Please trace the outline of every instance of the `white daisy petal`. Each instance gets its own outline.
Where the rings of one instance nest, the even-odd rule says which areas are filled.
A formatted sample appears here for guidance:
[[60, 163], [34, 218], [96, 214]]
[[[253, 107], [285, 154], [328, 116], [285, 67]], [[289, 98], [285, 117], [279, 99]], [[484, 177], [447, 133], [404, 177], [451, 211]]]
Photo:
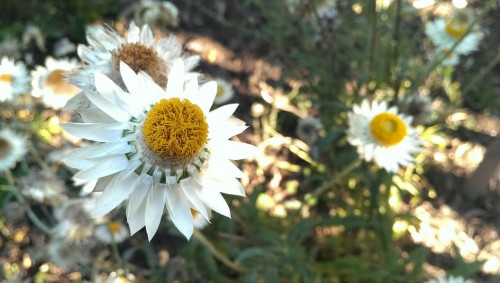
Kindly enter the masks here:
[[180, 232], [189, 240], [193, 232], [193, 220], [189, 204], [188, 199], [184, 196], [181, 188], [177, 186], [173, 186], [166, 190], [167, 194], [167, 203], [172, 221]]
[[169, 74], [168, 78], [168, 82], [166, 90], [167, 98], [175, 97], [184, 98], [184, 94], [183, 88], [185, 81], [185, 73], [184, 66], [181, 60], [176, 60], [172, 66], [172, 70]]
[[140, 203], [138, 207], [135, 209], [133, 213], [127, 214], [127, 220], [129, 227], [131, 236], [132, 235], [133, 235], [145, 226], [145, 212], [146, 208], [147, 200], [145, 197]]
[[123, 174], [117, 174], [99, 197], [96, 202], [96, 206], [93, 212], [94, 217], [98, 217], [102, 216], [106, 214], [116, 207], [128, 197], [135, 187], [131, 185], [136, 177], [130, 173], [128, 176]]
[[75, 178], [91, 180], [92, 179], [97, 179], [102, 177], [107, 176], [120, 171], [126, 168], [128, 164], [128, 160], [125, 155], [121, 154], [119, 155], [109, 156], [105, 158], [100, 158], [102, 161], [96, 164], [92, 167], [81, 171], [75, 174]]
[[236, 110], [238, 106], [238, 104], [228, 104], [223, 106], [222, 106], [212, 111], [207, 114], [207, 122], [210, 124], [219, 124], [228, 119], [232, 115], [233, 115]]
[[153, 187], [149, 193], [147, 197], [147, 204], [145, 214], [146, 226], [145, 224], [148, 237], [148, 240], [151, 240], [157, 230], [163, 215], [167, 193], [166, 194], [167, 189], [166, 185], [159, 184], [159, 185]]
[[212, 81], [204, 84], [200, 87], [198, 95], [194, 97], [193, 102], [197, 104], [201, 109], [204, 113], [208, 113], [213, 104], [217, 91], [217, 86], [216, 82]]
[[200, 194], [202, 194], [200, 196], [208, 207], [220, 214], [225, 216], [229, 218], [231, 218], [231, 216], [229, 208], [225, 200], [219, 192], [205, 189], [206, 190], [201, 190]]
[[121, 138], [123, 130], [124, 130], [128, 127], [127, 123], [99, 124], [101, 123], [66, 123], [62, 124], [62, 128], [70, 134], [90, 140], [101, 142], [112, 142], [117, 141]]

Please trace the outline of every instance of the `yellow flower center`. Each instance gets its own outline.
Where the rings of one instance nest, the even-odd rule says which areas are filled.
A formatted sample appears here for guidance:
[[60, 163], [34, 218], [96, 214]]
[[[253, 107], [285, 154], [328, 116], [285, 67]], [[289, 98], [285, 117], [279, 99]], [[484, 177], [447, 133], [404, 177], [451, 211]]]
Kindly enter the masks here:
[[108, 228], [111, 233], [115, 233], [119, 231], [120, 231], [121, 227], [121, 224], [117, 222], [109, 222], [108, 224]]
[[467, 24], [461, 21], [455, 19], [451, 19], [453, 20], [448, 21], [445, 26], [445, 31], [446, 29], [447, 34], [453, 37], [458, 38], [465, 34], [465, 33], [467, 30]]
[[218, 84], [217, 89], [216, 97], [221, 97], [225, 92], [225, 88], [223, 86], [219, 85]]
[[152, 77], [155, 82], [162, 87], [165, 87], [167, 82], [167, 72], [165, 64], [158, 54], [152, 47], [148, 47], [140, 43], [129, 43], [121, 46], [119, 49], [112, 51], [115, 70], [119, 70], [120, 61], [122, 61], [128, 65], [132, 70], [137, 73], [142, 70]]
[[143, 125], [143, 132], [144, 140], [148, 147], [154, 151], [157, 156], [175, 163], [189, 161], [196, 157], [203, 148], [207, 141], [208, 135], [208, 125], [203, 111], [195, 104], [186, 99], [182, 100], [178, 98], [172, 98], [168, 99], [163, 99], [156, 103], [148, 113]]
[[0, 138], [0, 158], [2, 158], [6, 156], [10, 153], [12, 149], [12, 145], [6, 140], [2, 138]]
[[406, 125], [402, 119], [398, 116], [390, 113], [385, 112], [377, 115], [373, 118], [370, 124], [371, 133], [375, 140], [383, 145], [387, 146], [391, 146], [397, 144], [403, 140], [407, 133]]
[[4, 82], [10, 84], [14, 81], [12, 80], [14, 80], [12, 75], [8, 74], [1, 74], [0, 77], [0, 82]]
[[45, 88], [49, 90], [54, 94], [68, 95], [72, 95], [77, 93], [79, 92], [79, 88], [65, 81], [65, 78], [64, 73], [67, 71], [60, 69], [56, 69], [48, 74], [48, 75], [45, 82]]
[[191, 209], [191, 213], [194, 218], [199, 212], [193, 209]]

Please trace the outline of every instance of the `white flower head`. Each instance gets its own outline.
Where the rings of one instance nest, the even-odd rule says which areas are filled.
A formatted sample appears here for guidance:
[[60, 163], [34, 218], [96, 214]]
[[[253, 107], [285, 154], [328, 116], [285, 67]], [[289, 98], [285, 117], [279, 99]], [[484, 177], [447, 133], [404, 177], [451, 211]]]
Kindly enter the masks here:
[[44, 104], [54, 109], [60, 109], [65, 105], [67, 101], [81, 91], [78, 87], [68, 82], [66, 76], [72, 71], [76, 70], [80, 65], [76, 59], [56, 59], [48, 56], [45, 61], [45, 66], [37, 66], [32, 72], [32, 84], [33, 90], [32, 95], [35, 97], [41, 97]]
[[[202, 215], [195, 210], [191, 208], [191, 212], [193, 217], [193, 224], [195, 229], [201, 230], [205, 228], [209, 223], [209, 221], [202, 216], [204, 215]], [[208, 211], [210, 218], [211, 211]]]
[[27, 138], [7, 128], [0, 130], [0, 172], [6, 171], [7, 169], [11, 169], [15, 167], [16, 163], [23, 158], [27, 151]]
[[30, 84], [31, 79], [26, 68], [23, 62], [19, 61], [16, 63], [11, 59], [7, 57], [2, 57], [0, 64], [0, 102], [11, 100], [13, 96], [21, 94], [28, 93], [30, 89]]
[[215, 80], [217, 84], [217, 91], [214, 103], [220, 105], [225, 103], [232, 99], [234, 95], [234, 90], [232, 84], [226, 80], [221, 78], [218, 78]]
[[166, 1], [161, 2], [148, 0], [142, 0], [137, 6], [134, 11], [134, 17], [135, 21], [139, 24], [146, 24], [152, 27], [159, 26], [164, 26], [177, 27], [179, 20], [179, 12], [176, 6], [172, 2]]
[[44, 256], [48, 258], [50, 261], [63, 270], [67, 270], [77, 268], [82, 265], [86, 265], [90, 263], [92, 259], [91, 252], [92, 245], [90, 246], [91, 243], [81, 245], [58, 240], [59, 239], [52, 239], [45, 247], [47, 252], [44, 252]]
[[479, 43], [482, 38], [482, 33], [477, 31], [472, 31], [466, 34], [469, 28], [470, 21], [466, 16], [462, 16], [457, 13], [458, 14], [447, 19], [440, 18], [427, 23], [425, 32], [432, 42], [438, 49], [447, 50], [452, 50], [453, 47], [460, 38], [465, 35], [465, 36], [455, 48], [454, 52], [459, 55], [466, 55], [478, 49]]
[[176, 39], [173, 35], [168, 37], [155, 40], [153, 33], [148, 25], [143, 25], [141, 29], [133, 22], [131, 22], [125, 38], [107, 26], [88, 27], [87, 32], [87, 36], [88, 46], [83, 45], [79, 45], [77, 51], [79, 56], [85, 65], [85, 68], [73, 74], [72, 81], [82, 88], [90, 88], [94, 86], [93, 78], [93, 74], [97, 72], [101, 73], [109, 77], [117, 84], [123, 87], [122, 77], [120, 75], [120, 62], [124, 62], [135, 72], [143, 71], [147, 74], [159, 85], [163, 88], [166, 86], [168, 75], [173, 63], [176, 59], [181, 58], [184, 62], [186, 70], [191, 70], [199, 63], [199, 56], [188, 56], [183, 53], [182, 45]]
[[55, 236], [71, 243], [79, 243], [88, 240], [93, 233], [93, 229], [97, 221], [92, 217], [92, 213], [95, 208], [95, 199], [89, 198], [82, 198], [80, 199], [72, 199], [65, 201], [62, 207], [57, 207], [54, 211], [54, 216], [59, 222], [53, 229]]
[[419, 152], [421, 143], [417, 136], [417, 130], [411, 127], [412, 118], [397, 113], [397, 107], [389, 107], [385, 101], [380, 103], [374, 101], [371, 103], [366, 99], [359, 105], [354, 105], [352, 112], [348, 113], [348, 120], [349, 128], [347, 134], [347, 139], [350, 144], [357, 147], [357, 151], [360, 156], [367, 161], [371, 161], [373, 159], [376, 164], [389, 172], [396, 172], [400, 165], [405, 166], [414, 161], [413, 153]]
[[426, 281], [425, 283], [470, 283], [473, 281], [465, 279], [461, 276], [450, 276], [446, 277], [444, 276], [440, 276], [440, 277]]
[[28, 175], [19, 179], [18, 182], [22, 194], [28, 199], [30, 199], [39, 203], [45, 204], [53, 206], [58, 206], [68, 199], [64, 193], [65, 191], [65, 186], [63, 181], [55, 175], [54, 171], [44, 170], [30, 170]]
[[433, 114], [432, 105], [432, 101], [430, 97], [425, 95], [421, 95], [417, 93], [418, 94], [409, 95], [404, 97], [400, 104], [400, 110], [405, 113], [413, 117], [413, 124], [416, 125], [429, 124], [432, 120], [432, 112]]
[[116, 221], [111, 221], [106, 223], [101, 224], [95, 227], [95, 237], [100, 241], [107, 244], [116, 243], [120, 243], [126, 240], [130, 235], [128, 229], [122, 222]]
[[193, 231], [192, 207], [208, 220], [208, 210], [213, 210], [230, 218], [230, 210], [221, 193], [244, 196], [244, 191], [238, 179], [244, 175], [231, 161], [252, 157], [256, 147], [248, 144], [227, 140], [247, 129], [243, 121], [230, 117], [237, 108], [237, 104], [228, 104], [210, 112], [217, 90], [216, 82], [209, 82], [199, 87], [197, 78], [188, 76], [183, 61], [179, 59], [175, 61], [169, 74], [166, 91], [143, 72], [137, 73], [122, 61], [120, 65], [120, 72], [127, 89], [123, 90], [108, 77], [100, 73], [95, 73], [96, 92], [87, 91], [86, 96], [104, 115], [92, 118], [92, 122], [63, 124], [64, 129], [73, 135], [98, 142], [94, 145], [71, 151], [63, 161], [69, 166], [80, 170], [74, 178], [88, 180], [99, 179], [96, 189], [105, 189], [97, 201], [94, 217], [105, 215], [129, 197], [127, 209], [127, 220], [132, 235], [145, 226], [150, 240], [156, 233], [165, 207], [177, 228], [189, 239]]

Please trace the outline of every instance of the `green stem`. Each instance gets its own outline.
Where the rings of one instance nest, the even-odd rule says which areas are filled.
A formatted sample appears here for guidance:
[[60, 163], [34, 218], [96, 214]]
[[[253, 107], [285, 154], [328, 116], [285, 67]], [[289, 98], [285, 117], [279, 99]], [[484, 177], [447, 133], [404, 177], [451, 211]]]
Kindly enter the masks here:
[[27, 214], [30, 219], [34, 224], [35, 226], [48, 235], [52, 235], [52, 230], [39, 219], [37, 215], [36, 215], [28, 204], [23, 196], [15, 185], [15, 181], [11, 171], [7, 169], [5, 172], [5, 176], [9, 186], [11, 186], [12, 190], [11, 190], [14, 195], [19, 202], [24, 206], [25, 206]]
[[117, 262], [119, 267], [122, 268], [124, 268], [125, 267], [122, 258], [118, 249], [118, 246], [115, 240], [115, 235], [114, 237], [113, 232], [110, 231], [111, 236], [112, 240], [111, 244], [113, 257], [114, 257]]
[[462, 96], [463, 95], [472, 90], [478, 82], [482, 81], [483, 78], [495, 67], [500, 63], [500, 54], [499, 52], [496, 56], [487, 67], [483, 68], [480, 73], [479, 73], [471, 79], [467, 86], [464, 88]]
[[35, 160], [43, 170], [50, 170], [48, 166], [44, 160], [43, 160], [38, 152], [31, 142], [28, 143], [28, 148], [30, 153]]
[[203, 234], [196, 229], [195, 229], [193, 233], [193, 236], [201, 242], [213, 255], [228, 267], [234, 270], [239, 272], [243, 272], [245, 270], [236, 262], [231, 261], [227, 256], [218, 250]]
[[335, 175], [329, 180], [325, 183], [324, 183], [312, 193], [310, 195], [311, 198], [317, 198], [329, 189], [334, 185], [343, 177], [349, 173], [360, 165], [362, 160], [358, 158], [354, 161], [348, 165]]
[[399, 74], [399, 49], [400, 33], [402, 6], [401, 0], [397, 0], [396, 3], [396, 9], [395, 28], [393, 38], [394, 42], [393, 59], [393, 69], [395, 73], [394, 90], [394, 98], [397, 102], [401, 81]]
[[[375, 52], [377, 40], [378, 33], [377, 18], [376, 4], [376, 0], [372, 0], [369, 5], [371, 10], [370, 9], [371, 15], [371, 35], [369, 52], [368, 61], [368, 71], [369, 79], [370, 81], [374, 78], [373, 72], [375, 57]], [[373, 92], [369, 89], [368, 88], [369, 94]]]

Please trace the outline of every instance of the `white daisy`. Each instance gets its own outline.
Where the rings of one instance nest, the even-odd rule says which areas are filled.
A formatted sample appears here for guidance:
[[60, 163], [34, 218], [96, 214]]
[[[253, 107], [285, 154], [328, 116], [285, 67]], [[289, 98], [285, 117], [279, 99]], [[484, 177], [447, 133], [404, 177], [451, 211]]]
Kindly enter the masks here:
[[217, 84], [217, 91], [216, 96], [214, 102], [216, 104], [223, 104], [231, 100], [234, 94], [234, 90], [232, 84], [230, 83], [226, 80], [221, 78], [218, 78], [215, 80]]
[[31, 79], [23, 62], [19, 61], [16, 63], [11, 59], [7, 57], [2, 57], [0, 64], [0, 102], [13, 99], [13, 95], [17, 95], [29, 92], [30, 88], [29, 83]]
[[87, 36], [88, 46], [83, 45], [79, 45], [77, 51], [79, 56], [86, 66], [79, 71], [74, 73], [71, 80], [77, 85], [83, 88], [87, 88], [94, 85], [93, 78], [93, 74], [97, 72], [105, 74], [120, 86], [124, 86], [121, 80], [119, 69], [121, 60], [136, 72], [143, 71], [149, 75], [159, 85], [164, 88], [166, 86], [168, 73], [174, 61], [179, 58], [183, 58], [186, 70], [191, 70], [199, 63], [199, 56], [188, 56], [183, 53], [182, 46], [173, 35], [158, 40], [154, 40], [153, 33], [147, 24], [140, 28], [136, 26], [134, 22], [130, 22], [126, 38], [122, 37], [118, 33], [107, 26], [103, 26], [91, 27], [87, 29]]
[[59, 222], [53, 229], [55, 236], [65, 240], [71, 243], [77, 243], [85, 241], [89, 239], [93, 232], [93, 229], [97, 221], [92, 217], [92, 213], [95, 208], [95, 199], [89, 198], [82, 198], [80, 199], [74, 199], [68, 200], [60, 207], [55, 208], [54, 212], [54, 216]]
[[[195, 229], [201, 230], [205, 228], [209, 223], [209, 221], [202, 216], [204, 215], [202, 215], [195, 210], [191, 208], [191, 212], [193, 217], [193, 224]], [[209, 212], [209, 217], [210, 215], [210, 210]]]
[[96, 226], [95, 231], [95, 237], [102, 242], [107, 244], [116, 243], [120, 243], [126, 240], [129, 236], [129, 232], [127, 228], [123, 223], [116, 221], [113, 221]]
[[[426, 33], [437, 48], [441, 48], [445, 50], [451, 50], [457, 41], [467, 32], [469, 25], [466, 21], [461, 20], [458, 18], [452, 18], [449, 20], [441, 19], [437, 19], [426, 24]], [[479, 32], [469, 32], [453, 50], [458, 54], [466, 55], [478, 49], [479, 42], [482, 38], [482, 34]]]
[[51, 57], [47, 57], [45, 61], [45, 66], [37, 66], [32, 72], [32, 84], [33, 90], [32, 95], [35, 97], [41, 97], [45, 105], [46, 105], [55, 109], [60, 109], [65, 105], [67, 101], [81, 91], [79, 88], [67, 81], [66, 76], [72, 71], [79, 67], [80, 65], [76, 59], [55, 59]]
[[458, 277], [452, 276], [447, 277], [443, 276], [440, 276], [440, 277], [426, 281], [425, 283], [471, 283], [471, 280], [467, 280], [461, 276], [456, 276]]
[[449, 49], [439, 48], [437, 48], [436, 55], [437, 56], [439, 56], [443, 57], [442, 62], [441, 60], [441, 65], [446, 67], [447, 66], [456, 66], [459, 62], [459, 55], [458, 53], [454, 51], [450, 51]]
[[11, 169], [15, 167], [16, 163], [23, 158], [27, 151], [27, 141], [26, 137], [18, 134], [7, 128], [0, 130], [0, 172], [6, 171], [7, 169]]
[[108, 77], [100, 73], [94, 74], [97, 92], [85, 92], [89, 99], [104, 115], [93, 117], [92, 123], [68, 123], [63, 126], [70, 134], [98, 142], [97, 144], [70, 152], [64, 162], [69, 166], [81, 170], [74, 177], [89, 180], [99, 179], [96, 189], [105, 189], [97, 201], [94, 216], [100, 216], [109, 212], [130, 196], [127, 209], [127, 219], [132, 235], [145, 226], [150, 240], [158, 229], [165, 205], [174, 224], [189, 239], [193, 231], [193, 219], [190, 209], [195, 209], [207, 219], [209, 208], [230, 218], [229, 208], [221, 193], [244, 196], [244, 191], [238, 180], [244, 174], [229, 160], [238, 160], [252, 156], [255, 149], [253, 145], [227, 140], [232, 136], [240, 133], [247, 128], [241, 120], [231, 117], [238, 105], [232, 104], [210, 111], [217, 89], [216, 82], [206, 83], [199, 88], [196, 76], [187, 79], [183, 60], [177, 59], [169, 75], [166, 91], [142, 72], [138, 74], [124, 63], [120, 63], [120, 72], [127, 89], [123, 90]]
[[398, 114], [396, 106], [388, 108], [386, 101], [379, 103], [374, 100], [371, 104], [365, 99], [360, 106], [356, 105], [353, 106], [353, 112], [348, 113], [348, 119], [349, 127], [347, 135], [348, 142], [352, 145], [357, 147], [358, 154], [367, 161], [374, 159], [375, 163], [389, 172], [396, 172], [400, 165], [405, 166], [414, 161], [413, 153], [419, 152], [421, 143], [417, 136], [417, 131], [410, 126], [413, 118]]

